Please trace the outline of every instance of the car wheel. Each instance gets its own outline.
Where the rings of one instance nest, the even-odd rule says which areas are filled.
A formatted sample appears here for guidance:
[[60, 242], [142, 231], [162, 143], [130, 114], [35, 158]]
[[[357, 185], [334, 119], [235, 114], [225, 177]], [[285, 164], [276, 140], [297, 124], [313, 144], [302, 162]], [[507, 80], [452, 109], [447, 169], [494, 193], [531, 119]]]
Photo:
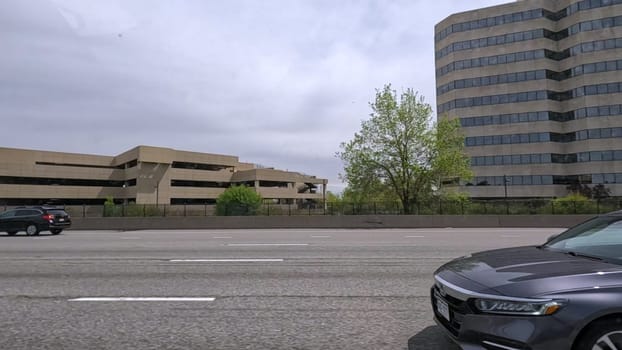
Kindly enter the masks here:
[[10, 236], [15, 236], [17, 233], [17, 231], [10, 231], [6, 233]]
[[31, 223], [26, 227], [26, 234], [29, 236], [39, 235], [39, 230], [37, 226], [36, 225]]
[[50, 231], [53, 235], [57, 235], [61, 233], [62, 231], [62, 229], [51, 229]]
[[579, 350], [589, 350], [622, 349], [622, 317], [618, 317], [611, 319], [607, 319], [598, 321], [592, 324], [575, 346], [574, 349]]

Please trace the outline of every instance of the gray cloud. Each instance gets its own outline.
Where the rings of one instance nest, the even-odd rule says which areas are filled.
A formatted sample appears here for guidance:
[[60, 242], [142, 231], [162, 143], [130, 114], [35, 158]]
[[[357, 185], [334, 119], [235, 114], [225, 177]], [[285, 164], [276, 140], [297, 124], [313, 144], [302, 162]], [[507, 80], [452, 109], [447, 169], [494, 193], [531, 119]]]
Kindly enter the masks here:
[[0, 60], [0, 137], [2, 146], [114, 155], [141, 143], [195, 151], [238, 155], [241, 160], [327, 177], [332, 185], [337, 185], [342, 166], [334, 156], [341, 142], [350, 139], [370, 113], [369, 104], [377, 89], [390, 82], [397, 89], [412, 87], [424, 95], [429, 103], [434, 104], [433, 25], [451, 13], [505, 2], [498, 0], [459, 1], [455, 0], [335, 1], [269, 0], [195, 1], [112, 0], [100, 1], [64, 0], [5, 0], [0, 3], [0, 34], [3, 50]]

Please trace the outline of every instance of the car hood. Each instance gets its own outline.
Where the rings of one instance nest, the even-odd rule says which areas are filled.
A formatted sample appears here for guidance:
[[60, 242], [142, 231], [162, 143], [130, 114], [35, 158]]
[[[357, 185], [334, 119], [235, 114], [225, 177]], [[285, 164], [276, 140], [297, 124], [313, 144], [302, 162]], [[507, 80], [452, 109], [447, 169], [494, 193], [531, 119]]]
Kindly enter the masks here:
[[442, 266], [437, 270], [436, 275], [452, 283], [475, 292], [521, 297], [533, 297], [575, 290], [622, 285], [622, 266], [570, 255], [533, 246], [525, 247], [509, 248], [476, 253], [470, 256], [454, 260]]

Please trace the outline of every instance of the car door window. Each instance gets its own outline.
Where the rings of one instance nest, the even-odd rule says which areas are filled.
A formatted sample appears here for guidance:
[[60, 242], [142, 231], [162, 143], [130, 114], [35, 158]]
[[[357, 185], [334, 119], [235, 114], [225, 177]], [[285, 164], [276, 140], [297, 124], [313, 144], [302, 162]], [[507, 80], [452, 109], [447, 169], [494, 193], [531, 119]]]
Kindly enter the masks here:
[[0, 213], [0, 218], [4, 219], [14, 217], [16, 213], [16, 211], [8, 211], [1, 214]]

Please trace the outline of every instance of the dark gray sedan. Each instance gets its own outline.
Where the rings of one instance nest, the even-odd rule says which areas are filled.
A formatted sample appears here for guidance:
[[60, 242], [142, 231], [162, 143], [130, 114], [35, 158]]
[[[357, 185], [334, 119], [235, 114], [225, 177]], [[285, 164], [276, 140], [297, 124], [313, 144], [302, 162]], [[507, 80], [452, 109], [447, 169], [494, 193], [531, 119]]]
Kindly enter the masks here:
[[431, 290], [431, 299], [436, 321], [462, 349], [542, 349], [605, 350], [622, 349], [622, 211], [598, 217], [572, 228], [553, 238], [543, 245], [502, 249], [477, 253], [454, 260], [440, 267], [434, 274], [435, 283]]

